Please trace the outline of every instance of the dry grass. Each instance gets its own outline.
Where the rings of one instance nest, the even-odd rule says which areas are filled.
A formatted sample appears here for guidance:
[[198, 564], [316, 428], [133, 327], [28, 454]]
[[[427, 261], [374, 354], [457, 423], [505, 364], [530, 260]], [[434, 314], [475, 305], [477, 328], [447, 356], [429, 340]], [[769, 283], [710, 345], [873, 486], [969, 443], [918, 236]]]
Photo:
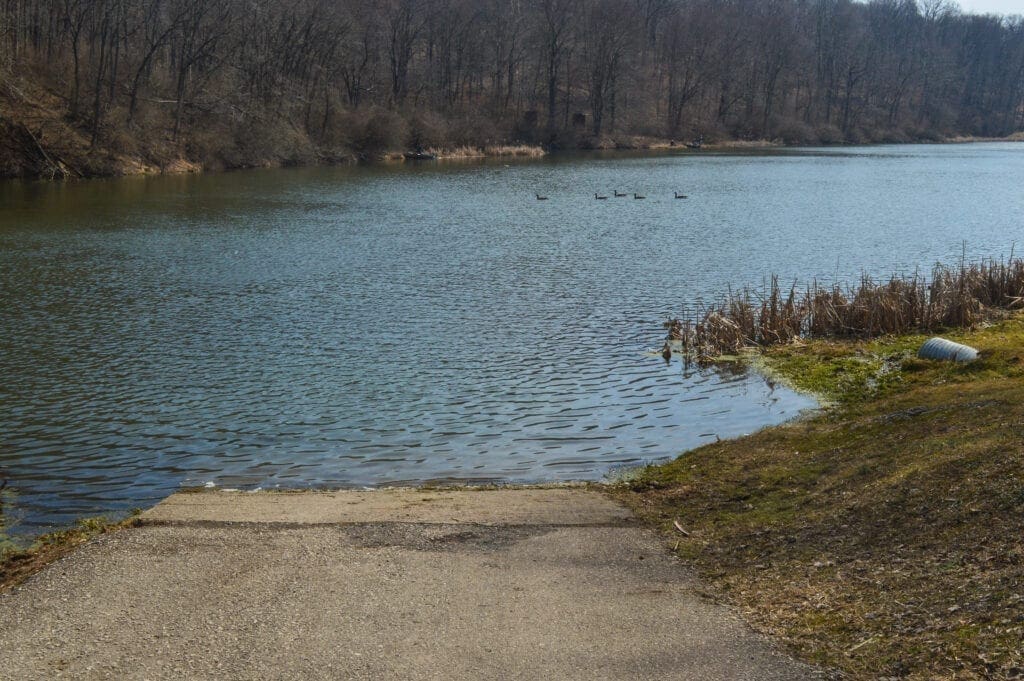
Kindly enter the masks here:
[[547, 152], [542, 147], [535, 145], [521, 145], [493, 145], [484, 147], [484, 155], [492, 157], [507, 157], [511, 156], [518, 157], [522, 157], [537, 158], [545, 156]]
[[666, 325], [671, 339], [681, 341], [687, 356], [702, 362], [757, 346], [763, 348], [791, 342], [796, 339], [841, 338], [868, 338], [915, 333], [928, 333], [951, 328], [972, 328], [995, 313], [1024, 307], [1024, 260], [1012, 257], [1004, 261], [990, 260], [956, 267], [936, 266], [930, 276], [894, 276], [887, 281], [877, 282], [866, 276], [854, 287], [812, 285], [800, 291], [795, 285], [786, 290], [781, 287], [777, 277], [772, 278], [765, 291], [744, 290], [730, 293], [719, 303], [700, 309], [691, 318], [670, 320]]
[[740, 140], [742, 139], [726, 139], [704, 145], [708, 148], [713, 149], [755, 149], [785, 146], [785, 144], [782, 140], [774, 139]]
[[[640, 515], [664, 530], [668, 542], [714, 586], [716, 595], [740, 608], [756, 628], [784, 640], [798, 656], [856, 679], [1024, 679], [1024, 442], [1024, 315], [1017, 313], [998, 323], [951, 333], [952, 338], [982, 349], [982, 359], [968, 365], [918, 360], [913, 352], [922, 337], [819, 341], [766, 349], [765, 361], [793, 383], [827, 391], [839, 406], [810, 418], [698, 449], [670, 463], [646, 469], [620, 494]], [[685, 537], [672, 528], [675, 519], [690, 533]]]
[[440, 159], [469, 159], [482, 158], [486, 155], [481, 148], [469, 145], [462, 146], [448, 149], [436, 148], [429, 148], [426, 151]]
[[1024, 141], [1024, 131], [1020, 132], [1016, 132], [1004, 137], [988, 137], [980, 136], [960, 135], [944, 139], [948, 143], [967, 143], [990, 142], [1019, 142]]
[[544, 146], [539, 146], [535, 144], [498, 144], [483, 147], [483, 151], [484, 155], [497, 157], [506, 156], [512, 156], [533, 159], [538, 159], [547, 154], [544, 150]]
[[538, 158], [547, 154], [543, 147], [532, 145], [492, 145], [482, 146], [464, 145], [459, 147], [449, 148], [430, 148], [426, 150], [441, 160], [479, 159], [487, 157], [507, 157]]

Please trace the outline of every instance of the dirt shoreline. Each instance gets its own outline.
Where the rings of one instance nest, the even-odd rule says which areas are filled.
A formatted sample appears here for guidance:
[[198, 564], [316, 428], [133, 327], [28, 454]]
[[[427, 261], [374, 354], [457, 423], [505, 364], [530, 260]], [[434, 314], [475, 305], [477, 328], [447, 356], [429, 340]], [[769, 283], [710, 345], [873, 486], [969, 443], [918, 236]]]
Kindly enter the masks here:
[[[0, 181], [66, 181], [138, 176], [201, 174], [258, 169], [301, 167], [324, 167], [384, 163], [423, 163], [423, 160], [409, 158], [409, 150], [394, 150], [383, 153], [379, 159], [363, 160], [348, 152], [325, 153], [312, 160], [300, 162], [292, 160], [268, 159], [237, 165], [207, 165], [182, 157], [156, 162], [142, 157], [117, 155], [99, 151], [87, 162], [80, 158], [70, 160], [56, 152], [46, 154], [54, 164], [64, 168], [63, 175], [52, 170], [30, 174], [0, 174]], [[705, 142], [700, 149], [687, 148], [684, 143], [644, 137], [641, 141], [629, 140], [585, 147], [549, 148], [539, 145], [516, 144], [429, 150], [435, 161], [478, 161], [488, 159], [528, 160], [568, 153], [575, 154], [646, 153], [659, 156], [667, 153], [694, 154], [713, 152], [810, 147], [837, 148], [887, 146], [891, 143], [839, 144], [790, 144], [780, 140], [725, 140]], [[1003, 143], [1024, 142], [1024, 132], [1002, 138], [965, 137], [892, 143], [897, 144], [963, 144], [999, 142]]]

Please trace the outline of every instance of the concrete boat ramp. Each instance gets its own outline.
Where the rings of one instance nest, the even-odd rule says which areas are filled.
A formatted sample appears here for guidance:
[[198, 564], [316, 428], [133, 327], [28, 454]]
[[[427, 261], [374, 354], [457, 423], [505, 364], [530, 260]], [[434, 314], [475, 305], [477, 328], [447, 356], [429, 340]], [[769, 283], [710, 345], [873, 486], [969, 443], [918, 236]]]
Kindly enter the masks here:
[[699, 597], [696, 578], [666, 550], [665, 542], [632, 522], [629, 512], [600, 492], [579, 488], [492, 490], [257, 493], [177, 493], [143, 515], [143, 525], [100, 537], [0, 597], [0, 679], [634, 679], [753, 680], [822, 678], [822, 674], [787, 658], [750, 630], [729, 610]]

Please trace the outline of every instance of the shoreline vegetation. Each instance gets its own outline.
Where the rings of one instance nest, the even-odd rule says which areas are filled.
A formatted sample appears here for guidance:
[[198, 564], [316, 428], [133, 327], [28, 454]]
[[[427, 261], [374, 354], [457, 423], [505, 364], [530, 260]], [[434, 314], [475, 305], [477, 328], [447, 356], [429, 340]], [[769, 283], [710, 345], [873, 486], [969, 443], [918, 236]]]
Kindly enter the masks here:
[[724, 147], [901, 143], [1013, 138], [1024, 132], [1024, 34], [1021, 17], [963, 13], [953, 3], [832, 0], [659, 0], [625, 8], [615, 0], [532, 0], [528, 2], [457, 0], [339, 0], [335, 2], [269, 0], [256, 6], [239, 0], [20, 0], [0, 4], [0, 178], [68, 178], [368, 161], [432, 148], [453, 159], [507, 153], [510, 146], [525, 150], [664, 149], [703, 141]]
[[[935, 269], [930, 279], [917, 275], [876, 282], [865, 277], [857, 286], [781, 290], [775, 277], [759, 295], [747, 289], [701, 311], [690, 325], [673, 320], [666, 325], [675, 336], [687, 335], [695, 360], [712, 364], [721, 352], [737, 353], [772, 379], [821, 397], [824, 409], [799, 420], [690, 451], [673, 461], [641, 469], [614, 492], [643, 519], [664, 533], [676, 552], [713, 586], [711, 595], [740, 608], [754, 628], [783, 641], [796, 656], [854, 679], [1024, 679], [1024, 466], [1024, 262], [1012, 258]], [[969, 364], [918, 359], [916, 351], [932, 332], [979, 349], [981, 358]]]
[[766, 348], [760, 359], [771, 375], [796, 387], [822, 395], [830, 406], [804, 419], [693, 450], [668, 463], [642, 469], [615, 493], [643, 519], [665, 534], [668, 544], [710, 584], [711, 596], [739, 608], [755, 629], [781, 640], [800, 659], [840, 671], [850, 679], [1020, 679], [1024, 670], [1024, 465], [1024, 314], [1018, 312], [971, 329], [948, 330], [943, 336], [980, 349], [982, 358], [969, 364], [920, 360], [915, 353], [927, 336], [916, 335], [800, 341]]
[[[67, 100], [41, 75], [5, 75], [0, 68], [0, 179], [61, 180], [143, 175], [200, 173], [240, 169], [407, 161], [417, 151], [439, 161], [496, 158], [531, 159], [558, 152], [617, 151], [676, 152], [694, 154], [706, 151], [752, 150], [800, 146], [861, 146], [875, 144], [925, 143], [1024, 142], [1024, 130], [995, 136], [973, 135], [955, 131], [849, 137], [831, 135], [747, 134], [726, 130], [676, 135], [606, 132], [599, 136], [578, 129], [516, 135], [515, 130], [503, 135], [492, 129], [482, 141], [478, 132], [454, 133], [453, 123], [433, 115], [401, 115], [382, 106], [351, 114], [345, 133], [333, 141], [321, 140], [283, 119], [265, 118], [244, 139], [232, 139], [242, 133], [230, 131], [238, 121], [198, 115], [189, 139], [173, 139], [164, 128], [147, 129], [138, 124], [122, 127], [113, 124], [110, 133], [95, 135], [83, 119], [69, 114]], [[699, 135], [700, 149], [687, 148]], [[503, 136], [511, 141], [492, 141]]]
[[1011, 255], [1005, 260], [962, 261], [955, 267], [937, 264], [928, 276], [918, 272], [878, 281], [866, 275], [854, 286], [824, 285], [814, 281], [802, 289], [795, 283], [785, 290], [774, 275], [762, 290], [747, 288], [730, 292], [721, 300], [705, 305], [697, 305], [692, 315], [667, 320], [668, 340], [675, 342], [686, 358], [702, 363], [712, 363], [722, 356], [734, 356], [751, 350], [817, 339], [861, 339], [938, 332], [952, 328], [970, 328], [1024, 308], [1024, 259]]
[[[538, 145], [520, 144], [490, 144], [485, 146], [464, 145], [456, 147], [432, 147], [424, 149], [420, 153], [431, 160], [477, 160], [485, 158], [537, 158], [545, 156], [548, 152], [542, 147]], [[389, 151], [383, 153], [379, 160], [389, 162], [403, 162], [408, 160], [409, 151]], [[353, 157], [350, 162], [354, 163], [360, 160]]]
[[[148, 175], [178, 175], [265, 168], [310, 167], [386, 163], [418, 163], [423, 161], [408, 158], [415, 152], [411, 149], [382, 151], [371, 159], [352, 153], [319, 153], [313, 157], [299, 159], [282, 157], [250, 158], [237, 164], [218, 161], [212, 163], [180, 157], [154, 158], [121, 155], [107, 150], [90, 150], [87, 156], [47, 149], [33, 140], [31, 146], [47, 161], [37, 171], [5, 173], [0, 167], [0, 180], [55, 180], [96, 179]], [[725, 139], [704, 142], [700, 150], [687, 149], [684, 144], [673, 140], [650, 138], [637, 139], [624, 138], [620, 140], [606, 140], [599, 145], [550, 149], [538, 144], [514, 143], [507, 144], [465, 145], [454, 147], [432, 147], [422, 150], [430, 161], [475, 161], [506, 158], [518, 160], [537, 159], [561, 152], [649, 152], [660, 155], [669, 152], [691, 153], [790, 148], [809, 146], [842, 147], [887, 144], [875, 142], [819, 144], [788, 143], [780, 139], [759, 139], [755, 140]], [[891, 143], [949, 144], [998, 143], [1024, 142], [1024, 133], [1016, 133], [1003, 137], [972, 137], [964, 136]]]

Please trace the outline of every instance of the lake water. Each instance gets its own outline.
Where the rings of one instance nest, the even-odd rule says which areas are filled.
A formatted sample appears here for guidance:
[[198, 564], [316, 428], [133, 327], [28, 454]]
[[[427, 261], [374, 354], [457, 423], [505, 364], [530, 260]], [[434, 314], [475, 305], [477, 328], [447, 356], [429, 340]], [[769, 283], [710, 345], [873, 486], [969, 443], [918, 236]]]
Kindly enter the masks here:
[[[250, 488], [359, 486], [432, 481], [517, 482], [599, 479], [614, 468], [665, 459], [718, 437], [736, 436], [792, 417], [813, 402], [752, 375], [689, 370], [647, 352], [660, 346], [665, 318], [733, 286], [758, 285], [773, 271], [785, 280], [830, 280], [903, 271], [967, 257], [1005, 256], [1024, 235], [1024, 145], [979, 144], [648, 156], [563, 156], [540, 161], [259, 171], [57, 184], [0, 183], [0, 474], [11, 481], [6, 510], [28, 534], [78, 517], [147, 506], [185, 484]], [[646, 200], [593, 198], [616, 190], [644, 193]]]

